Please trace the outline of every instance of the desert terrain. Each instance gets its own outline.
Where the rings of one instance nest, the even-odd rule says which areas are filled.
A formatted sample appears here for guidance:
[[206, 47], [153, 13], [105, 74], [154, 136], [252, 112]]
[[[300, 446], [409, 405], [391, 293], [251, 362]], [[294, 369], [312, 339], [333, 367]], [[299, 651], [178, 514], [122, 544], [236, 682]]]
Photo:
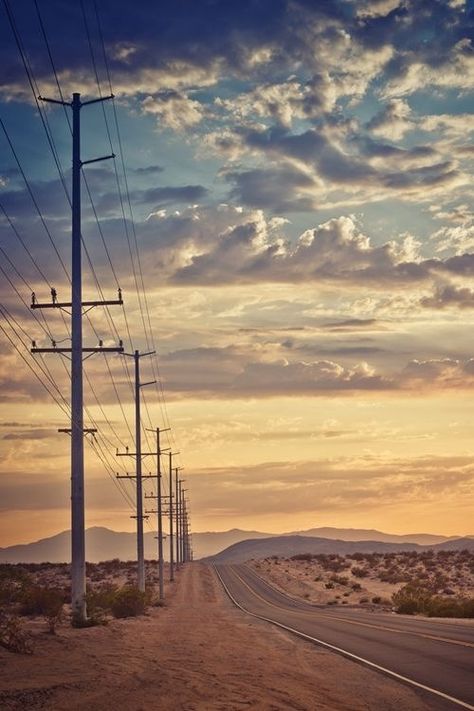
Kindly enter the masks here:
[[[133, 711], [149, 708], [177, 711], [236, 711], [244, 708], [270, 710], [300, 709], [304, 711], [403, 709], [407, 711], [429, 711], [430, 705], [410, 689], [377, 673], [247, 616], [235, 608], [225, 594], [212, 569], [204, 564], [192, 563], [180, 570], [174, 582], [165, 584], [166, 601], [163, 607], [149, 606], [145, 615], [126, 619], [109, 619], [108, 624], [82, 629], [72, 629], [66, 617], [56, 625], [55, 634], [51, 634], [43, 617], [28, 618], [25, 626], [34, 654], [17, 654], [0, 647], [0, 707], [6, 711], [45, 709], [49, 711], [96, 710], [115, 708]], [[57, 575], [51, 568], [35, 572], [48, 579]], [[114, 581], [114, 573], [109, 571], [109, 582]], [[97, 576], [106, 571], [90, 570]], [[125, 577], [133, 572], [125, 569]], [[61, 582], [54, 577], [55, 586]]]
[[[337, 605], [360, 606], [392, 610], [394, 606], [394, 595], [407, 586], [423, 591], [440, 601], [445, 609], [449, 610], [455, 601], [472, 601], [474, 596], [474, 553], [467, 551], [439, 551], [441, 552], [373, 553], [297, 555], [288, 558], [272, 557], [261, 560], [252, 560], [247, 563], [257, 573], [278, 589], [290, 595], [320, 605]], [[470, 616], [474, 618], [474, 604]]]

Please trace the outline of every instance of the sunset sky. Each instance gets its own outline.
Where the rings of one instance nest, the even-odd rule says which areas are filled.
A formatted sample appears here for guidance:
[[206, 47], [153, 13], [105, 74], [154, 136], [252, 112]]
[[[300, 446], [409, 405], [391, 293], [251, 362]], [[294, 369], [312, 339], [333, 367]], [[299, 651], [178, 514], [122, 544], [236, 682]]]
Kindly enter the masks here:
[[[474, 6], [461, 0], [240, 0], [82, 0], [10, 0], [0, 11], [0, 205], [1, 288], [0, 335], [0, 546], [33, 540], [69, 528], [69, 438], [56, 430], [69, 421], [14, 348], [14, 343], [32, 368], [47, 367], [64, 398], [69, 399], [67, 364], [58, 355], [30, 356], [31, 339], [43, 347], [68, 338], [67, 323], [58, 313], [29, 311], [31, 289], [40, 301], [50, 301], [50, 285], [67, 301], [70, 286], [54, 248], [70, 269], [70, 209], [12, 29], [11, 20], [41, 96], [60, 98], [45, 38], [65, 97], [76, 91], [91, 99], [101, 94], [110, 92], [98, 22], [99, 16], [115, 99], [133, 217], [131, 221], [112, 101], [82, 109], [82, 159], [110, 154], [109, 131], [122, 195], [122, 212], [113, 160], [83, 168], [95, 209], [83, 187], [83, 238], [104, 297], [114, 298], [120, 285], [126, 308], [94, 309], [84, 323], [84, 345], [115, 345], [117, 331], [127, 349], [157, 347], [157, 363], [143, 360], [143, 381], [160, 374], [162, 388], [146, 387], [145, 427], [173, 425], [172, 446], [180, 449], [195, 531], [249, 528], [278, 533], [319, 526], [375, 528], [402, 533], [474, 534], [474, 226], [472, 197], [474, 52], [471, 44]], [[121, 356], [99, 356], [85, 361], [86, 422], [99, 424], [98, 444], [86, 447], [87, 524], [133, 531], [130, 505], [113, 476], [126, 465], [114, 448], [133, 447], [133, 396]], [[45, 117], [69, 189], [72, 140], [63, 110], [48, 104]], [[101, 299], [89, 262], [84, 254], [84, 299]], [[152, 458], [144, 460], [145, 471], [156, 468]]]

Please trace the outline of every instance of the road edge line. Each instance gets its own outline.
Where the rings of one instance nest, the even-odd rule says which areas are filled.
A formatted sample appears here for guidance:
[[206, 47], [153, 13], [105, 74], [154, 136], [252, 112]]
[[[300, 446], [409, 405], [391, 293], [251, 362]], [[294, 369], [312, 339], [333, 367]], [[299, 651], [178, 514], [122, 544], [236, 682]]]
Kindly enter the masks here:
[[240, 603], [235, 600], [221, 576], [216, 566], [214, 565], [214, 570], [230, 600], [242, 611], [256, 618], [267, 622], [292, 633], [299, 637], [330, 649], [344, 656], [357, 661], [392, 677], [440, 697], [469, 710], [474, 711], [474, 706], [463, 701], [404, 676], [336, 646], [318, 639], [271, 619], [246, 610]]

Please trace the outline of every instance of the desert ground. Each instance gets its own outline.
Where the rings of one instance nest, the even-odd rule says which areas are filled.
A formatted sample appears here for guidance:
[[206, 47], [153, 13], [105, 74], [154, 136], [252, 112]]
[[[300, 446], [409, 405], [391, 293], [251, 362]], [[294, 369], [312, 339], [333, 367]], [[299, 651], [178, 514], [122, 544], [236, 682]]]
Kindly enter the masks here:
[[359, 606], [380, 609], [393, 609], [393, 594], [408, 584], [414, 585], [445, 601], [473, 599], [474, 593], [474, 553], [466, 551], [444, 551], [436, 553], [357, 553], [350, 555], [329, 554], [325, 555], [297, 555], [290, 558], [273, 557], [260, 560], [254, 560], [247, 562], [260, 576], [266, 579], [276, 588], [290, 595], [317, 604]]
[[[122, 709], [126, 711], [140, 711], [145, 709], [195, 711], [236, 711], [244, 708], [273, 711], [296, 709], [311, 711], [376, 711], [383, 710], [428, 711], [430, 705], [410, 689], [379, 674], [249, 617], [234, 607], [224, 592], [212, 569], [204, 564], [191, 563], [179, 571], [174, 582], [166, 585], [166, 603], [164, 607], [150, 606], [144, 616], [125, 619], [109, 619], [108, 624], [73, 630], [66, 618], [56, 626], [55, 634], [51, 634], [43, 617], [34, 618], [27, 622], [27, 630], [32, 639], [33, 655], [15, 654], [0, 647], [0, 707], [6, 711], [45, 709], [55, 711]], [[40, 575], [54, 576], [51, 568]]]

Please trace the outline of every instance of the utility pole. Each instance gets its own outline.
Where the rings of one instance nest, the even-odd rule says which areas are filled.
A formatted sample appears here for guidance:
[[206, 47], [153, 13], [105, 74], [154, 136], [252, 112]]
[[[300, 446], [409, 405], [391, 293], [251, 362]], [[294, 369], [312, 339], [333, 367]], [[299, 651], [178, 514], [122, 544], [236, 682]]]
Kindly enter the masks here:
[[139, 590], [145, 592], [144, 534], [143, 533], [143, 521], [145, 517], [143, 511], [142, 462], [141, 437], [140, 389], [157, 381], [152, 381], [141, 383], [140, 378], [140, 358], [146, 356], [153, 355], [156, 351], [151, 351], [144, 353], [135, 350], [133, 354], [123, 352], [123, 355], [134, 358], [135, 368], [135, 444], [136, 450], [134, 454], [127, 451], [124, 453], [115, 452], [117, 456], [134, 456], [136, 460], [136, 472], [135, 477], [123, 476], [117, 475], [117, 478], [134, 478], [136, 483], [136, 510], [137, 532], [137, 585]]
[[168, 431], [172, 428], [160, 429], [159, 426], [156, 430], [157, 474], [157, 511], [156, 509], [158, 523], [157, 527], [158, 549], [159, 581], [159, 598], [164, 600], [164, 579], [163, 540], [163, 524], [162, 515], [163, 517], [162, 500], [161, 471], [161, 453], [168, 450], [161, 449], [160, 440], [160, 434], [163, 432]]
[[119, 288], [118, 300], [82, 302], [81, 198], [81, 170], [83, 165], [116, 157], [109, 155], [86, 161], [81, 161], [80, 126], [80, 110], [84, 106], [112, 99], [113, 95], [82, 102], [79, 93], [73, 93], [72, 102], [68, 102], [38, 97], [41, 101], [71, 107], [73, 116], [72, 141], [72, 235], [71, 302], [58, 302], [56, 289], [51, 289], [52, 303], [38, 303], [33, 295], [31, 308], [60, 308], [71, 314], [71, 348], [57, 348], [54, 340], [51, 348], [37, 348], [34, 343], [31, 353], [50, 352], [68, 354], [71, 361], [71, 559], [71, 589], [73, 624], [80, 625], [86, 621], [87, 615], [86, 605], [85, 546], [84, 475], [83, 376], [83, 353], [110, 352], [123, 352], [122, 342], [118, 348], [103, 348], [101, 344], [99, 348], [83, 348], [82, 327], [83, 306], [91, 307], [102, 305], [123, 304]]
[[170, 450], [169, 455], [169, 527], [170, 549], [170, 581], [174, 581], [174, 553], [173, 549], [174, 545], [173, 538], [173, 471], [172, 462], [173, 456], [179, 453], [179, 452], [172, 453]]
[[181, 559], [183, 563], [187, 562], [186, 555], [186, 517], [185, 494], [186, 490], [181, 486], [184, 480], [180, 480], [181, 513]]
[[176, 564], [177, 570], [182, 562], [181, 555], [181, 535], [182, 535], [180, 522], [181, 514], [181, 505], [180, 486], [178, 478], [178, 472], [184, 467], [174, 467], [175, 475], [175, 509], [176, 531]]

